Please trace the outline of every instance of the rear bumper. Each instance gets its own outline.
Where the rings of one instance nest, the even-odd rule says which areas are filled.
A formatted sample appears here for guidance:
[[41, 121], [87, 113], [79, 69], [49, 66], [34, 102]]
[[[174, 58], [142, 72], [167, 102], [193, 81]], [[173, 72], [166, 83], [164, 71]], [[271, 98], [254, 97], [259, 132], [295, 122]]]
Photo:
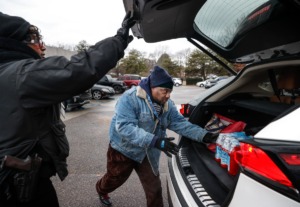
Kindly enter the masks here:
[[176, 163], [176, 159], [173, 155], [172, 158], [168, 160], [168, 168], [167, 179], [168, 195], [169, 205], [175, 207], [198, 207], [197, 203], [195, 202], [186, 185], [180, 173]]
[[[233, 194], [231, 198], [226, 201], [226, 206], [231, 207], [241, 207], [239, 206], [248, 207], [264, 207], [268, 206], [277, 207], [287, 206], [292, 207], [300, 207], [300, 203], [285, 196], [260, 183], [248, 176], [242, 173], [240, 173], [236, 187]], [[173, 156], [168, 162], [167, 181], [167, 185], [169, 205], [175, 207], [197, 207], [201, 205], [197, 204], [181, 174], [177, 164], [176, 158]], [[215, 206], [223, 206], [216, 204], [211, 204], [207, 203], [199, 197], [203, 207], [204, 206], [210, 207]]]

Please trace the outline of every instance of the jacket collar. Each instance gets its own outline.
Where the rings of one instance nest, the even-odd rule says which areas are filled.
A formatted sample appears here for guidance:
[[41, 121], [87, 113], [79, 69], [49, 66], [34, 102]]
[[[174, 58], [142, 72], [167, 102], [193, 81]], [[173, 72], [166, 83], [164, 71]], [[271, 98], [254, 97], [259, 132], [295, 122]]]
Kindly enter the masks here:
[[2, 63], [19, 60], [32, 58], [36, 59], [40, 59], [40, 56], [32, 49], [26, 45], [26, 44], [19, 41], [8, 38], [6, 38], [0, 37], [0, 63]]
[[[147, 96], [147, 94], [145, 90], [139, 86], [137, 86], [136, 92], [136, 96], [140, 97], [141, 98], [145, 99], [145, 101], [148, 101]], [[168, 111], [168, 102], [166, 102], [163, 107], [163, 111], [165, 112]]]

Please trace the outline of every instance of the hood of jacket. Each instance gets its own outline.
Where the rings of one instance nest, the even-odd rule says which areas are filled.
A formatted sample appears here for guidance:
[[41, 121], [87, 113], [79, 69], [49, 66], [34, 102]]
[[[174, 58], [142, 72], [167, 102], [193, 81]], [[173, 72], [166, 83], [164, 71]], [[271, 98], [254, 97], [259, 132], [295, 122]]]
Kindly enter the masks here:
[[33, 58], [34, 59], [40, 59], [40, 56], [31, 48], [27, 46], [28, 45], [24, 43], [13, 39], [8, 38], [0, 37], [0, 63], [4, 63], [18, 60], [25, 59]]

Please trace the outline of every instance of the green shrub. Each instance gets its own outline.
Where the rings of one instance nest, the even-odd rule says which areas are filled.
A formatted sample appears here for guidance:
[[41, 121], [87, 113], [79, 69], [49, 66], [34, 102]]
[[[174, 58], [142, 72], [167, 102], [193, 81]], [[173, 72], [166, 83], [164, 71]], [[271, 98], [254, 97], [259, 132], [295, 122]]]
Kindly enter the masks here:
[[203, 79], [201, 78], [186, 78], [186, 85], [194, 85], [198, 82], [203, 81]]

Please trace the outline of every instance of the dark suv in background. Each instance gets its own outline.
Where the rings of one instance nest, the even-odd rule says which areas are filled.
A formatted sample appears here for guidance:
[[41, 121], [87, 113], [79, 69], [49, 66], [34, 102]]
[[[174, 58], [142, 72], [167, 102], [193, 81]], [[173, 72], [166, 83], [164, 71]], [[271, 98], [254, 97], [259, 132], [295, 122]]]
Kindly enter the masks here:
[[115, 93], [123, 93], [127, 88], [126, 83], [125, 85], [124, 81], [116, 80], [110, 75], [106, 75], [98, 81], [97, 84], [108, 86], [112, 87], [115, 91]]

